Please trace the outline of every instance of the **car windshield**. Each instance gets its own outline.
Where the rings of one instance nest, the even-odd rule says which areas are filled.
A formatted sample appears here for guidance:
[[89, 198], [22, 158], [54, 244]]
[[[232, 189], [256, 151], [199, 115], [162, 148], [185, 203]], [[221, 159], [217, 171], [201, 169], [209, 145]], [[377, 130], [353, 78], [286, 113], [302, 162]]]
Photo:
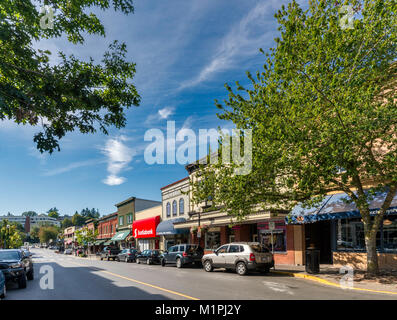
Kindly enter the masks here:
[[3, 260], [19, 260], [20, 258], [20, 253], [17, 251], [0, 251], [0, 261]]
[[266, 247], [266, 246], [258, 244], [252, 244], [254, 245], [250, 245], [250, 247], [254, 252], [261, 253], [268, 253], [270, 252], [269, 248]]

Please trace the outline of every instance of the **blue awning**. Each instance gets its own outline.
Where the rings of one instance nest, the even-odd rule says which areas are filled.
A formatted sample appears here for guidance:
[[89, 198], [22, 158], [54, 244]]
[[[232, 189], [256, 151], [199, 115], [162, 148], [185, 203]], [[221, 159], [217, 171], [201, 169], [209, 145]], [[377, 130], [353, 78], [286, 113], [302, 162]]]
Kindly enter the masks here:
[[[340, 193], [326, 196], [320, 204], [307, 208], [304, 207], [300, 204], [294, 207], [290, 215], [285, 218], [286, 224], [302, 224], [311, 223], [319, 221], [352, 218], [359, 218], [361, 216], [354, 202], [348, 202], [352, 199], [347, 194], [343, 193]], [[386, 196], [386, 192], [379, 192], [369, 203], [371, 214], [375, 215], [381, 207]], [[397, 214], [397, 196], [395, 196], [389, 208], [386, 212], [386, 215], [393, 214]]]
[[182, 234], [186, 234], [190, 232], [189, 228], [183, 229], [175, 229], [174, 227], [174, 223], [186, 222], [186, 218], [174, 218], [176, 219], [165, 220], [159, 223], [156, 229], [156, 234], [161, 235], [169, 235]]

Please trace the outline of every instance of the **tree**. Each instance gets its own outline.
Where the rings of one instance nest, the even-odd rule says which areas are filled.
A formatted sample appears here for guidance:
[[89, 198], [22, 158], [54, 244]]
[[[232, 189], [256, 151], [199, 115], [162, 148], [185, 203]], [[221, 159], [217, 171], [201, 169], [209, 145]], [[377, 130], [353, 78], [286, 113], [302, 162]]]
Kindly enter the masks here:
[[98, 209], [92, 208], [91, 210], [87, 208], [86, 209], [82, 209], [80, 215], [86, 218], [89, 218], [98, 219], [100, 215]]
[[0, 226], [0, 247], [4, 249], [17, 248], [19, 248], [23, 243], [22, 239], [23, 237], [21, 233], [22, 232], [19, 232], [15, 223], [12, 223], [5, 219], [1, 221]]
[[23, 212], [22, 215], [23, 216], [27, 216], [32, 217], [37, 216], [37, 213], [34, 211], [25, 211], [27, 212]]
[[85, 227], [86, 228], [82, 228], [75, 231], [76, 236], [76, 240], [79, 246], [85, 247], [84, 248], [85, 251], [90, 243], [91, 244], [96, 241], [96, 239], [98, 235], [98, 231], [96, 230], [89, 229]]
[[[19, 124], [42, 125], [42, 131], [34, 135], [34, 140], [40, 152], [47, 152], [51, 153], [55, 150], [60, 150], [59, 141], [68, 132], [78, 130], [82, 133], [95, 133], [98, 129], [107, 135], [109, 126], [124, 127], [126, 123], [124, 108], [139, 105], [140, 97], [131, 81], [135, 73], [135, 64], [126, 60], [126, 44], [115, 41], [109, 45], [109, 50], [105, 52], [101, 64], [95, 64], [92, 58], [87, 61], [80, 60], [73, 55], [68, 57], [62, 52], [58, 51], [59, 63], [51, 62], [51, 51], [41, 49], [34, 44], [43, 39], [52, 39], [64, 36], [70, 44], [84, 44], [86, 35], [99, 35], [105, 37], [105, 28], [95, 13], [89, 11], [93, 6], [105, 11], [111, 6], [125, 14], [133, 13], [134, 8], [131, 0], [71, 1], [52, 0], [48, 1], [17, 0], [15, 1], [1, 1], [0, 6], [0, 72], [1, 76], [0, 87], [0, 120], [9, 119]], [[54, 11], [52, 29], [48, 18], [51, 14], [48, 10], [46, 16], [40, 13], [42, 3], [50, 6], [50, 10]]]
[[[276, 17], [281, 35], [275, 39], [276, 46], [267, 53], [264, 69], [255, 75], [247, 74], [253, 86], [247, 89], [237, 83], [237, 90], [228, 85], [229, 97], [223, 104], [215, 102], [220, 111], [219, 119], [230, 120], [240, 129], [252, 129], [252, 172], [247, 175], [234, 175], [233, 170], [237, 165], [210, 165], [197, 171], [202, 182], [210, 186], [200, 188], [197, 182], [193, 184], [195, 203], [202, 201], [208, 194], [205, 189], [212, 190], [215, 202], [223, 205], [223, 210], [242, 219], [259, 204], [264, 208], [290, 211], [296, 203], [301, 202], [308, 205], [321, 201], [329, 191], [345, 192], [355, 204], [360, 213], [364, 228], [367, 257], [367, 272], [375, 275], [378, 271], [376, 247], [376, 235], [385, 213], [397, 191], [397, 153], [396, 62], [396, 19], [397, 3], [392, 1], [344, 1], [352, 6], [361, 17], [354, 20], [353, 29], [341, 28], [339, 6], [330, 0], [311, 1], [308, 9], [304, 10], [294, 1], [277, 12]], [[382, 206], [375, 216], [370, 215], [369, 203], [375, 194], [381, 191], [386, 193]]]
[[47, 211], [48, 216], [53, 218], [57, 218], [55, 219], [59, 218], [59, 210], [55, 207], [50, 209]]
[[74, 226], [83, 226], [86, 220], [86, 218], [77, 213], [75, 213], [72, 218], [72, 222]]
[[34, 243], [35, 242], [39, 242], [39, 234], [40, 228], [38, 226], [34, 226], [36, 227], [33, 227], [30, 233], [30, 236]]
[[62, 229], [63, 229], [73, 226], [73, 223], [71, 219], [67, 218], [66, 218], [62, 221], [61, 225]]
[[40, 228], [39, 233], [39, 238], [41, 243], [44, 243], [55, 242], [59, 233], [59, 231], [56, 227], [52, 226], [44, 226]]

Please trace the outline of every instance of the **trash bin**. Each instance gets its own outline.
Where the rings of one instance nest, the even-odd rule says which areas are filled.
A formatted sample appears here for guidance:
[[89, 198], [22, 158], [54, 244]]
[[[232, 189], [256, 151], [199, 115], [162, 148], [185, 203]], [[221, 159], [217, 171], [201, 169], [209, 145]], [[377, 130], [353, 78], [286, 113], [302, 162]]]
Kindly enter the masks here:
[[307, 248], [306, 251], [306, 260], [305, 269], [307, 273], [314, 274], [318, 274], [320, 271], [320, 262], [319, 264], [320, 258], [320, 250], [313, 248]]

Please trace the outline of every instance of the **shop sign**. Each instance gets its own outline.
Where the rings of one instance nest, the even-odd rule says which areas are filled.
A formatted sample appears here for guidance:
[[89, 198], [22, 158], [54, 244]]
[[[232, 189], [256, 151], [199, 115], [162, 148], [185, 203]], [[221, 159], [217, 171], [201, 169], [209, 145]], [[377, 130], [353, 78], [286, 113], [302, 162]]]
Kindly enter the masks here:
[[140, 220], [137, 220], [133, 222], [133, 234], [134, 238], [152, 238], [156, 237], [156, 228], [160, 221], [159, 216], [155, 216], [157, 217]]
[[208, 232], [220, 232], [220, 227], [211, 227], [213, 228], [208, 228]]

